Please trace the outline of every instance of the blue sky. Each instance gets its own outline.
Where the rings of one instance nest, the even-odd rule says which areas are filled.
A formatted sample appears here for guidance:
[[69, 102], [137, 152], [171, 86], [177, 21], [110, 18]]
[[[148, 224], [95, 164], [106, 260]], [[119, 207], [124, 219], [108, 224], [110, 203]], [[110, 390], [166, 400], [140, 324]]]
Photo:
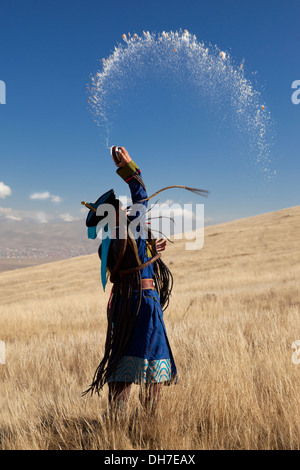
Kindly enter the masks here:
[[127, 109], [128, 98], [120, 94], [121, 111], [115, 121], [111, 144], [124, 145], [141, 168], [149, 193], [169, 184], [180, 184], [209, 189], [210, 197], [204, 201], [181, 191], [170, 191], [161, 201], [168, 199], [180, 202], [205, 202], [205, 218], [215, 222], [231, 220], [299, 205], [299, 181], [300, 107], [291, 102], [292, 82], [300, 79], [299, 43], [300, 39], [299, 19], [300, 3], [292, 0], [213, 1], [189, 0], [162, 1], [124, 0], [109, 1], [83, 0], [2, 0], [0, 15], [0, 79], [6, 83], [6, 104], [0, 105], [0, 217], [31, 218], [41, 221], [72, 220], [82, 216], [80, 200], [92, 201], [112, 187], [120, 194], [128, 194], [127, 189], [117, 175], [106, 146], [105, 135], [95, 124], [88, 109], [86, 85], [99, 68], [99, 60], [109, 56], [121, 39], [122, 33], [142, 34], [143, 30], [153, 32], [187, 29], [200, 41], [217, 45], [221, 50], [228, 51], [237, 63], [245, 61], [245, 75], [256, 84], [274, 121], [275, 135], [272, 150], [272, 164], [278, 175], [268, 182], [248, 154], [247, 146], [229, 123], [222, 127], [222, 115], [215, 123], [211, 114], [205, 114], [205, 107], [195, 104], [187, 88], [179, 97], [175, 92], [165, 97], [164, 90], [159, 84], [131, 95]]

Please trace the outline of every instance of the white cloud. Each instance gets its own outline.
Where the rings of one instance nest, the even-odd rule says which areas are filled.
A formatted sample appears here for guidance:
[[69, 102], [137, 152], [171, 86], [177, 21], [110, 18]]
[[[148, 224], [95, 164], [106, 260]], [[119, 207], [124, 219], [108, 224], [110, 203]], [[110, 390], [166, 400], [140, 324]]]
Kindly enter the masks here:
[[46, 192], [40, 193], [35, 193], [30, 196], [30, 199], [37, 200], [44, 200], [49, 199], [53, 202], [61, 202], [62, 200], [63, 199], [59, 196], [50, 194], [47, 190]]
[[0, 218], [6, 218], [17, 221], [21, 221], [22, 220], [26, 222], [30, 221], [34, 223], [39, 223], [43, 224], [47, 223], [56, 222], [59, 220], [57, 219], [67, 222], [71, 222], [79, 220], [81, 218], [73, 216], [69, 213], [64, 213], [59, 215], [59, 216], [42, 211], [13, 210], [12, 208], [6, 208], [0, 206]]
[[6, 218], [17, 221], [22, 221], [26, 222], [30, 221], [34, 223], [43, 223], [43, 224], [51, 222], [57, 221], [58, 217], [67, 221], [79, 220], [79, 218], [74, 217], [69, 214], [63, 214], [59, 216], [49, 213], [42, 211], [31, 211], [15, 209], [2, 207], [0, 205], [0, 218]]
[[0, 216], [11, 219], [12, 220], [24, 220], [22, 219], [33, 220], [42, 221], [47, 219], [47, 217], [45, 213], [34, 211], [14, 210], [11, 208], [0, 207]]
[[2, 182], [0, 182], [0, 198], [5, 199], [6, 197], [11, 195], [11, 191], [12, 192], [10, 187], [6, 185]]
[[2, 216], [8, 219], [14, 220], [16, 221], [20, 221], [23, 219], [18, 215], [20, 214], [16, 214], [16, 210], [14, 213], [13, 210], [10, 208], [5, 208], [0, 206], [0, 217]]
[[51, 195], [51, 198], [52, 202], [61, 202], [62, 200], [63, 199], [59, 196], [57, 196]]
[[18, 221], [22, 221], [22, 218], [20, 217], [15, 216], [11, 215], [6, 215], [6, 218], [11, 220]]
[[6, 216], [6, 215], [11, 213], [12, 211], [12, 209], [10, 208], [5, 208], [0, 206], [0, 216], [2, 215]]
[[75, 221], [80, 219], [77, 217], [75, 217], [69, 214], [70, 213], [66, 213], [64, 214], [60, 214], [60, 216], [59, 217], [66, 222], [70, 222]]
[[167, 199], [166, 201], [161, 204], [171, 205], [175, 203], [175, 201], [171, 199]]
[[35, 193], [30, 196], [30, 199], [38, 199], [42, 200], [50, 198], [51, 196], [49, 192], [45, 192], [43, 193]]
[[39, 212], [38, 212], [34, 214], [33, 213], [33, 218], [39, 223], [48, 223], [48, 217], [46, 213], [41, 211]]

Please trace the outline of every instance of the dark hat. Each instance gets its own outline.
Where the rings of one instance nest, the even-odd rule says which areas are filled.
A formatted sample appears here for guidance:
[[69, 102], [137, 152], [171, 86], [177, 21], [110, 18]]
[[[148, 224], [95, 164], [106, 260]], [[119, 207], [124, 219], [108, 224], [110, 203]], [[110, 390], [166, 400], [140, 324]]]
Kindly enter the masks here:
[[112, 189], [107, 192], [98, 198], [96, 202], [94, 203], [88, 203], [82, 202], [82, 204], [89, 208], [90, 208], [90, 210], [87, 216], [86, 221], [86, 226], [89, 227], [95, 227], [105, 218], [105, 214], [102, 216], [98, 216], [96, 213], [98, 207], [105, 203], [106, 204], [111, 204], [116, 208], [120, 207], [119, 206], [119, 201], [116, 197], [113, 189]]
[[[82, 200], [82, 205], [84, 205], [90, 209], [86, 219], [87, 230], [88, 234], [88, 238], [92, 239], [96, 239], [97, 235], [97, 227], [100, 222], [105, 218], [107, 214], [105, 214], [102, 216], [98, 216], [96, 212], [98, 207], [104, 204], [108, 204], [113, 205], [115, 209], [119, 208], [120, 202], [115, 196], [114, 190], [112, 189], [99, 197], [95, 203], [87, 203]], [[109, 235], [102, 239], [101, 248], [101, 278], [104, 291], [107, 279], [107, 259], [111, 238], [111, 232], [109, 228], [109, 224], [107, 222], [104, 227], [99, 226]]]

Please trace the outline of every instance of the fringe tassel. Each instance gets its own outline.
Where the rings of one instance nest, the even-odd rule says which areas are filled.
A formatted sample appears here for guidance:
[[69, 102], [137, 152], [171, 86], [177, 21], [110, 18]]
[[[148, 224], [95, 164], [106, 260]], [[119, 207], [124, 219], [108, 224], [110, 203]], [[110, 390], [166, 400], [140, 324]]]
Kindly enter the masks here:
[[179, 188], [187, 190], [197, 195], [207, 197], [209, 193], [209, 191], [201, 189], [188, 187], [187, 186], [179, 185], [171, 185], [173, 186], [168, 186], [159, 190], [153, 194], [149, 197], [139, 201], [140, 202], [148, 201], [152, 198], [156, 196], [158, 194], [168, 189], [177, 188]]

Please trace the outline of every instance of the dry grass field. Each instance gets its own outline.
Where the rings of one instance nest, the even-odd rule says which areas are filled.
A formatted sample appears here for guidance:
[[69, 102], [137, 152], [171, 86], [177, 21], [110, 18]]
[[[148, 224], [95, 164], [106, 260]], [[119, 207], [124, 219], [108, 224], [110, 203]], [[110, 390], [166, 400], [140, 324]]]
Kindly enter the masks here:
[[103, 295], [100, 283], [100, 264], [96, 254], [0, 273], [0, 339], [6, 343], [6, 364], [0, 365], [0, 449], [190, 449], [300, 449], [300, 366], [292, 362], [292, 342], [300, 338], [300, 288], [300, 206], [272, 213], [205, 228], [205, 247], [199, 251], [184, 251], [184, 239], [169, 246], [163, 258], [173, 272], [175, 284], [169, 309], [165, 313], [165, 322], [180, 378], [176, 386], [164, 387], [156, 416], [151, 418], [143, 415], [139, 407], [137, 386], [132, 390], [127, 415], [122, 421], [110, 423], [101, 418], [107, 403], [107, 388], [101, 397], [81, 397], [81, 393], [89, 384], [103, 351], [106, 327], [106, 306], [110, 289]]

